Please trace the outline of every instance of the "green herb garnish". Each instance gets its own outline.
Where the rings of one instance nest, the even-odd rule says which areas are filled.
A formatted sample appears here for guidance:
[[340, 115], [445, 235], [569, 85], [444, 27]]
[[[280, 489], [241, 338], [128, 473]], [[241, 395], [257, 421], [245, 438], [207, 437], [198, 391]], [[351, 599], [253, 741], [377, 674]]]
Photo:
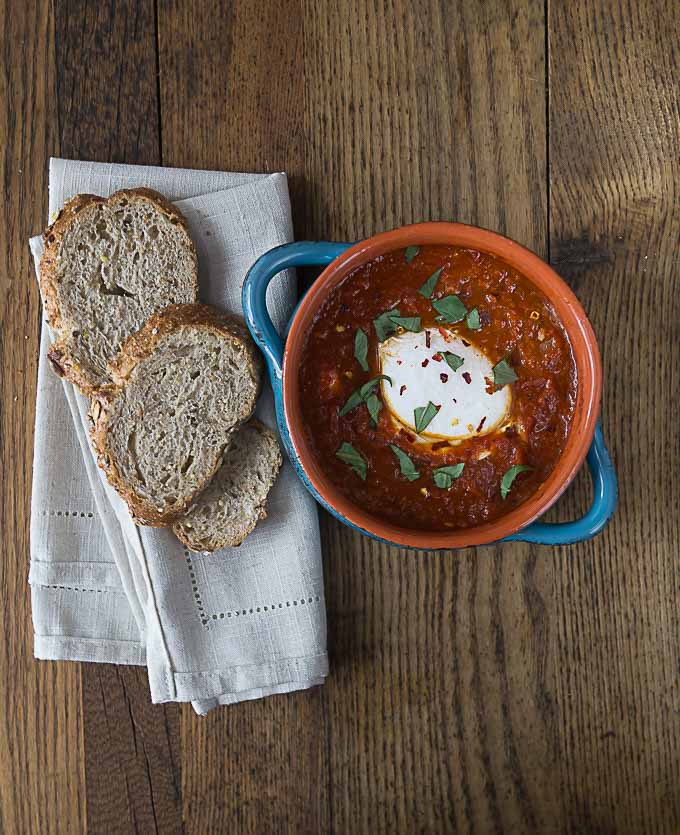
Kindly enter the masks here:
[[341, 417], [364, 402], [364, 399], [361, 395], [360, 389], [355, 389], [337, 414]]
[[379, 382], [384, 379], [388, 381], [391, 386], [393, 384], [392, 380], [389, 376], [381, 374], [369, 380], [359, 388], [359, 391], [363, 400], [365, 400]]
[[399, 309], [395, 308], [394, 309], [381, 313], [373, 322], [377, 337], [379, 342], [383, 342], [389, 335], [395, 331], [397, 326], [392, 319], [400, 317], [400, 313]]
[[336, 452], [336, 456], [345, 463], [349, 465], [360, 478], [365, 481], [367, 476], [367, 460], [350, 444], [344, 441]]
[[419, 478], [420, 474], [410, 457], [398, 447], [395, 445], [391, 444], [389, 445], [399, 462], [401, 472], [409, 481], [413, 481]]
[[443, 356], [448, 366], [455, 372], [464, 364], [464, 358], [451, 352], [444, 352]]
[[436, 406], [430, 401], [427, 405], [428, 406], [418, 407], [414, 410], [414, 415], [415, 431], [419, 434], [423, 432], [425, 428], [429, 425], [438, 412], [438, 407]]
[[379, 342], [383, 341], [399, 327], [412, 332], [421, 332], [421, 320], [419, 316], [411, 317], [402, 317], [398, 308], [396, 308], [382, 313], [373, 322], [374, 326]]
[[377, 426], [379, 413], [382, 408], [382, 401], [374, 394], [370, 394], [365, 401], [371, 419], [374, 426]]
[[354, 391], [352, 393], [338, 413], [341, 417], [363, 403], [366, 403], [369, 396], [377, 384], [383, 379], [388, 381], [392, 386], [392, 381], [390, 377], [386, 375], [378, 375], [365, 383], [360, 387]]
[[445, 466], [433, 470], [433, 476], [436, 486], [443, 489], [450, 489], [453, 483], [453, 480], [459, 478], [462, 474], [465, 467], [465, 463], [458, 463], [457, 465]]
[[502, 499], [505, 500], [517, 475], [523, 472], [532, 470], [533, 468], [527, 465], [514, 465], [502, 476], [500, 491]]
[[406, 263], [410, 264], [419, 252], [421, 249], [417, 246], [408, 246], [405, 251], [405, 259]]
[[368, 348], [368, 337], [363, 329], [357, 329], [355, 336], [355, 342], [354, 355], [363, 370], [367, 372], [369, 368], [367, 360]]
[[418, 293], [424, 297], [430, 299], [432, 296], [438, 280], [444, 268], [439, 268], [429, 277], [419, 289]]
[[408, 317], [392, 316], [391, 319], [392, 323], [399, 327], [403, 328], [405, 330], [413, 332], [419, 332], [422, 330], [420, 317]]
[[466, 317], [466, 324], [468, 329], [473, 330], [478, 330], [481, 328], [481, 324], [479, 312], [477, 308], [473, 308], [473, 309], [469, 311]]
[[463, 320], [467, 313], [467, 309], [461, 299], [456, 295], [447, 295], [442, 298], [434, 300], [432, 304], [435, 310], [441, 315], [437, 317], [437, 321], [441, 321], [453, 324]]
[[518, 378], [513, 369], [509, 364], [506, 359], [502, 359], [492, 369], [494, 385], [496, 389], [501, 389], [507, 384], [509, 384], [517, 380]]

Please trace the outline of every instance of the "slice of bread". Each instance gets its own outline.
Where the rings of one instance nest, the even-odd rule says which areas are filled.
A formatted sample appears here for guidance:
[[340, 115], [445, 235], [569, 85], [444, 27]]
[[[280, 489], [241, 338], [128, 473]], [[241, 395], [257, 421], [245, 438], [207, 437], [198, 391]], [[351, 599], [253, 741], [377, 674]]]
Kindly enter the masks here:
[[192, 551], [211, 552], [221, 548], [239, 546], [252, 531], [260, 520], [266, 517], [265, 503], [282, 463], [282, 457], [278, 442], [273, 432], [257, 420], [253, 419], [239, 428], [234, 434], [224, 454], [222, 464], [207, 488], [198, 498], [192, 508], [173, 525], [174, 534]]
[[237, 427], [251, 417], [259, 391], [261, 376], [261, 359], [243, 322], [209, 307], [198, 305], [174, 305], [151, 317], [140, 331], [129, 338], [107, 369], [114, 384], [95, 392], [89, 414], [93, 441], [99, 462], [113, 487], [121, 494], [137, 523], [164, 527], [186, 512], [199, 493], [203, 491], [221, 463], [222, 454]]
[[83, 193], [68, 201], [54, 222], [44, 233], [45, 249], [40, 266], [40, 282], [47, 320], [58, 336], [47, 354], [56, 372], [77, 385], [86, 395], [109, 382], [107, 363], [116, 355], [126, 338], [139, 329], [151, 315], [170, 304], [196, 302], [198, 287], [197, 255], [184, 218], [178, 210], [161, 195], [147, 188], [117, 191], [107, 199]]

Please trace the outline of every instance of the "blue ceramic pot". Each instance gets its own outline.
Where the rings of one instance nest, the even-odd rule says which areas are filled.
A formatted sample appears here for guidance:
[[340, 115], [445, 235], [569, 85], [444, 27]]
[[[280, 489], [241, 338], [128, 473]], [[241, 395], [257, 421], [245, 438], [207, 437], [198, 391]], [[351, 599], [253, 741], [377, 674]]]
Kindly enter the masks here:
[[[480, 229], [459, 224], [431, 223], [402, 228], [355, 244], [324, 242], [297, 242], [272, 249], [255, 262], [244, 281], [242, 299], [245, 318], [253, 338], [264, 354], [274, 393], [278, 425], [285, 450], [299, 477], [313, 496], [330, 514], [366, 535], [396, 546], [426, 549], [452, 548], [514, 540], [560, 546], [588, 539], [600, 532], [613, 514], [617, 499], [616, 477], [597, 418], [601, 384], [599, 356], [592, 331], [583, 310], [565, 283], [537, 256], [506, 238]], [[463, 245], [497, 254], [539, 286], [553, 304], [570, 337], [577, 364], [579, 391], [584, 390], [580, 422], [575, 419], [569, 436], [577, 435], [567, 463], [561, 461], [555, 466], [556, 482], [540, 488], [538, 494], [500, 520], [501, 524], [436, 534], [388, 525], [353, 506], [326, 479], [305, 447], [296, 395], [300, 345], [314, 312], [336, 283], [352, 270], [381, 253], [410, 245], [436, 242]], [[302, 266], [322, 266], [327, 267], [294, 312], [283, 340], [273, 326], [266, 305], [266, 289], [274, 277], [285, 269]], [[593, 484], [593, 502], [584, 517], [567, 523], [544, 523], [536, 520], [561, 494], [584, 461], [586, 457]], [[297, 351], [291, 351], [291, 343], [295, 341]]]

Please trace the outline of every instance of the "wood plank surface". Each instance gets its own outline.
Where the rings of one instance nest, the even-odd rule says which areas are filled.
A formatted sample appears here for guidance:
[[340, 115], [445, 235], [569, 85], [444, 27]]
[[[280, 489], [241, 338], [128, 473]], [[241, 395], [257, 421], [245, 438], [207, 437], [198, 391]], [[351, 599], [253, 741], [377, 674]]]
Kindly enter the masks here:
[[[441, 832], [474, 827], [477, 831], [545, 829], [553, 819], [556, 795], [552, 768], [533, 768], [535, 762], [555, 764], [553, 715], [542, 710], [546, 654], [545, 601], [552, 591], [550, 551], [539, 562], [533, 549], [519, 545], [437, 554], [404, 553], [369, 541], [324, 518], [324, 544], [333, 673], [325, 688], [332, 823], [337, 832]], [[306, 126], [309, 193], [305, 237], [350, 240], [416, 220], [461, 220], [497, 229], [544, 253], [546, 241], [545, 28], [542, 3], [463, 3], [451, 13], [446, 4], [395, 2], [340, 2], [318, 16], [309, 2], [305, 13]]]
[[[69, 158], [149, 164], [161, 163], [156, 52], [157, 40], [155, 10], [153, 0], [129, 0], [125, 3], [101, 4], [78, 0], [55, 3], [56, 73], [61, 156]], [[172, 833], [181, 831], [179, 740], [179, 707], [151, 706], [146, 671], [124, 666], [81, 664], [85, 784], [87, 803], [87, 831], [107, 833]]]
[[620, 481], [620, 506], [611, 526], [593, 542], [570, 550], [559, 559], [553, 620], [557, 634], [553, 670], [561, 749], [559, 764], [566, 827], [575, 832], [680, 832], [680, 676], [679, 612], [680, 570], [680, 428], [673, 416], [680, 396], [680, 279], [678, 248], [680, 237], [680, 74], [679, 61], [680, 9], [673, 0], [636, 3], [581, 0], [567, 4], [552, 4], [549, 22], [550, 78], [550, 229], [552, 260], [585, 304], [599, 338], [604, 361], [603, 423]]
[[[236, 171], [286, 171], [290, 179], [293, 210], [300, 237], [305, 165], [303, 137], [304, 81], [302, 20], [298, 0], [262, 5], [243, 0], [191, 6], [179, 0], [161, 0], [159, 7], [160, 81], [164, 164]], [[328, 789], [323, 691], [316, 691], [246, 703], [199, 718], [188, 706], [181, 713], [181, 738], [183, 755], [182, 794], [187, 833], [223, 832], [272, 832], [292, 830], [312, 833], [328, 831]]]
[[[0, 468], [3, 478], [0, 518], [4, 547], [0, 583], [6, 626], [0, 648], [3, 712], [0, 724], [0, 832], [205, 833], [680, 832], [680, 650], [679, 645], [680, 429], [672, 408], [680, 397], [678, 271], [680, 152], [679, 70], [680, 12], [673, 0], [576, 0], [566, 3], [519, 0], [438, 3], [434, 0], [338, 0], [334, 3], [152, 0], [0, 2], [0, 19], [6, 21], [0, 82], [3, 202], [0, 206]], [[321, 517], [332, 673], [322, 689], [223, 708], [200, 720], [188, 706], [151, 706], [145, 671], [107, 666], [33, 662], [27, 573], [30, 480], [39, 305], [26, 241], [45, 221], [49, 154], [83, 158], [210, 168], [289, 172], [297, 238], [353, 239], [418, 219], [460, 220], [500, 230], [548, 257], [582, 299], [597, 331], [605, 365], [603, 424], [621, 481], [621, 506], [612, 524], [593, 542], [557, 549], [515, 544], [438, 555], [399, 551], [368, 541], [325, 516]], [[586, 507], [591, 487], [583, 474], [550, 515], [567, 519]]]
[[29, 589], [28, 583], [30, 488], [39, 322], [39, 298], [28, 243], [28, 237], [41, 227], [47, 212], [47, 156], [56, 149], [56, 104], [53, 23], [49, 2], [0, 3], [0, 19], [3, 23], [3, 47], [0, 53], [0, 163], [4, 197], [0, 203], [0, 432], [0, 526], [3, 548], [0, 563], [0, 596], [3, 619], [0, 659], [0, 832], [76, 833], [83, 830], [85, 818], [85, 771], [81, 755], [83, 727], [79, 706], [81, 697], [79, 671], [75, 665], [38, 664], [33, 660]]

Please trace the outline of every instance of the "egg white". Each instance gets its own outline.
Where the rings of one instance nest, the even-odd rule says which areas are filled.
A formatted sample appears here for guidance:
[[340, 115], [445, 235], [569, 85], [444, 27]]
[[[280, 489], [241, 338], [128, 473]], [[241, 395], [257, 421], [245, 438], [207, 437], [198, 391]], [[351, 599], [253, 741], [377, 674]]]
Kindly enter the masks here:
[[[487, 381], [492, 379], [493, 365], [481, 350], [470, 344], [464, 344], [460, 336], [449, 330], [432, 329], [418, 333], [402, 332], [379, 344], [380, 373], [391, 377], [392, 385], [384, 379], [381, 384], [383, 402], [395, 420], [415, 432], [414, 410], [431, 402], [441, 408], [419, 437], [426, 441], [443, 440], [458, 441], [487, 434], [498, 428], [506, 420], [511, 404], [511, 386], [506, 386], [490, 394], [487, 390]], [[447, 352], [457, 355], [465, 360], [458, 370], [454, 371], [443, 358]], [[439, 361], [435, 358], [438, 354], [442, 357]]]

